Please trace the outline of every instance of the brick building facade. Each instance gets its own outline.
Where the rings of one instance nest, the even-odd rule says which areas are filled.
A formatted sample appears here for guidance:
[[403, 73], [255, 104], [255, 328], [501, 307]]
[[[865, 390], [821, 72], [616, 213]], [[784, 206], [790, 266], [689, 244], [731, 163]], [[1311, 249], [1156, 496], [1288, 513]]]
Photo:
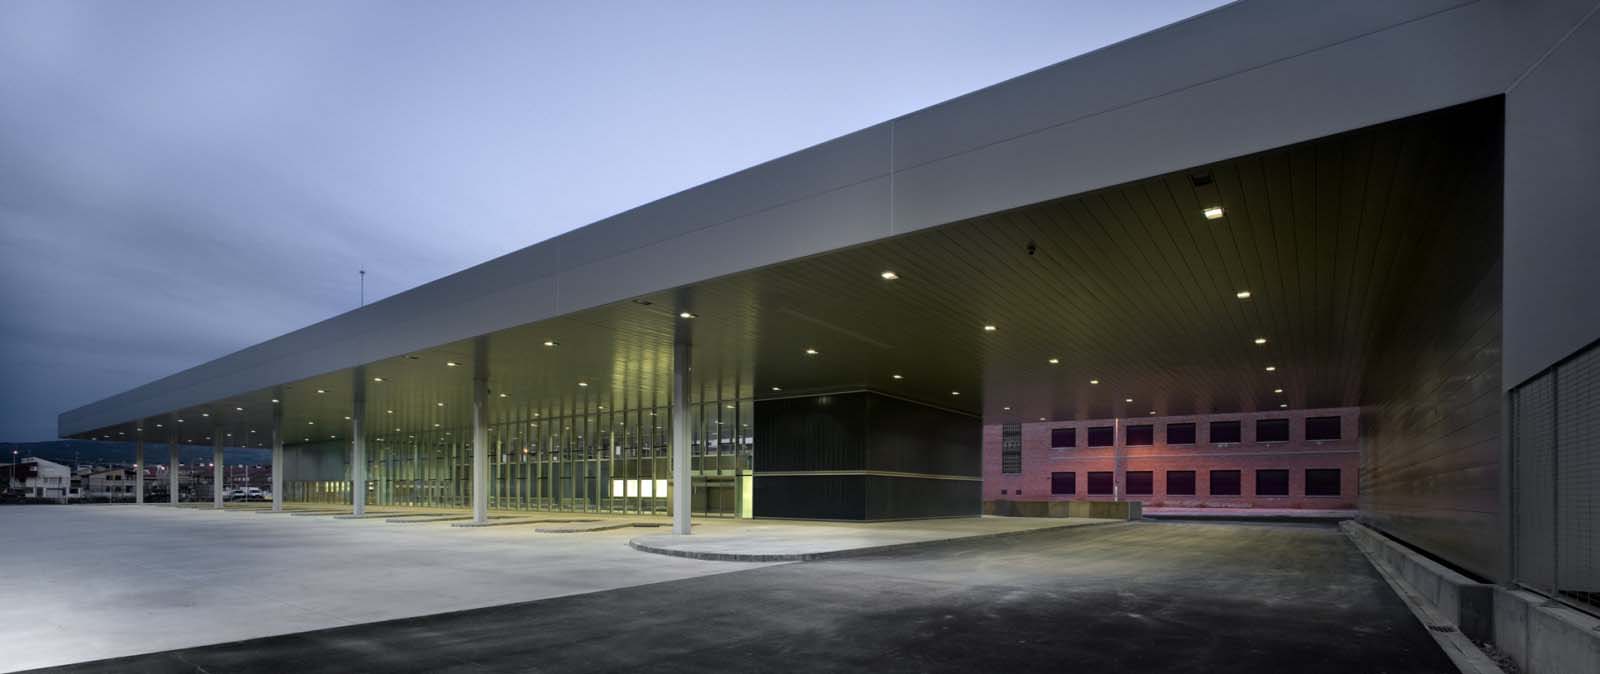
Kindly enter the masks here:
[[1133, 499], [1151, 507], [1215, 507], [1355, 509], [1359, 458], [1358, 407], [1288, 411], [984, 425], [984, 500], [1040, 501]]

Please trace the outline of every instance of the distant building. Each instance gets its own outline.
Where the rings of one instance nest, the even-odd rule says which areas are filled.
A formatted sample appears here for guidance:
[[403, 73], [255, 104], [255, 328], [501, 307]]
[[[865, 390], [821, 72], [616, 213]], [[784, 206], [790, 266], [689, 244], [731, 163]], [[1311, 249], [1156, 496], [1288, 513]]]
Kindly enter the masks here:
[[90, 471], [81, 476], [82, 489], [81, 494], [83, 498], [98, 500], [133, 500], [136, 494], [135, 489], [137, 482], [135, 468], [117, 467]]
[[79, 492], [73, 470], [67, 466], [35, 457], [25, 457], [15, 464], [6, 465], [4, 469], [7, 491], [19, 494], [28, 499], [50, 499], [64, 501], [78, 497]]

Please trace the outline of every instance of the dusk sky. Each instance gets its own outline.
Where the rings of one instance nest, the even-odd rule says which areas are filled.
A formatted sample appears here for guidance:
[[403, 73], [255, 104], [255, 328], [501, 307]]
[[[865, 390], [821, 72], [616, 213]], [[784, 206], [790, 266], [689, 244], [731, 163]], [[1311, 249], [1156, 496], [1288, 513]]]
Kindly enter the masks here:
[[1222, 4], [1214, 0], [947, 2], [469, 2], [101, 2], [8, 0], [0, 4], [0, 382], [0, 441], [54, 439], [57, 414], [352, 309], [358, 302], [357, 269], [365, 267], [369, 302], [743, 168], [1124, 39]]

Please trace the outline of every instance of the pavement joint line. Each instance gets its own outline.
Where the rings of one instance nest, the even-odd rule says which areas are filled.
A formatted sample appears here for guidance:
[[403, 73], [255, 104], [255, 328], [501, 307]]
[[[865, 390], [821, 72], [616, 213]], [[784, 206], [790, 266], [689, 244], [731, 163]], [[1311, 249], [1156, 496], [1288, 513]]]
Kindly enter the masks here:
[[1085, 524], [1060, 525], [1010, 531], [979, 534], [954, 538], [943, 538], [806, 553], [744, 553], [704, 552], [654, 546], [642, 543], [635, 539], [629, 541], [627, 546], [642, 552], [709, 561], [756, 562], [797, 562], [844, 558], [892, 551], [897, 552], [950, 543], [1011, 537], [1046, 532], [1057, 532], [1096, 527], [1131, 524], [1130, 520], [1107, 520]]
[[1460, 632], [1459, 628], [1435, 610], [1401, 578], [1391, 573], [1346, 531], [1340, 531], [1346, 540], [1356, 548], [1399, 597], [1443, 651], [1463, 674], [1505, 674], [1504, 670], [1499, 666], [1469, 638]]

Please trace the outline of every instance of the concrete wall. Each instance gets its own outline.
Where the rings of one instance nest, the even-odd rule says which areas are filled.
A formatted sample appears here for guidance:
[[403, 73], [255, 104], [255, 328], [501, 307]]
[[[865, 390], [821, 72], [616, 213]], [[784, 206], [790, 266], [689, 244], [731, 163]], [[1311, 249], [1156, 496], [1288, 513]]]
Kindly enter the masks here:
[[[1111, 495], [1088, 495], [1087, 472], [1117, 471], [1117, 454], [1123, 454], [1127, 471], [1150, 471], [1154, 473], [1153, 495], [1128, 494], [1125, 487], [1119, 487], [1120, 499], [1141, 501], [1148, 506], [1349, 509], [1355, 507], [1358, 477], [1358, 408], [1331, 408], [1307, 410], [1070, 421], [1047, 421], [1022, 424], [1022, 473], [1002, 472], [1001, 424], [989, 424], [984, 426], [984, 500], [1069, 501], [1110, 501]], [[1308, 468], [1333, 468], [1342, 471], [1339, 496], [1305, 496], [1303, 475]], [[1290, 485], [1289, 496], [1256, 496], [1253, 477], [1257, 469], [1289, 469]], [[1304, 419], [1331, 415], [1341, 418], [1341, 439], [1310, 441], [1304, 439]], [[1209, 475], [1210, 470], [1241, 470], [1241, 494], [1237, 496], [1210, 496]], [[1289, 419], [1290, 441], [1264, 444], [1256, 439], [1256, 421], [1263, 419]], [[1196, 471], [1195, 495], [1168, 495], [1166, 473], [1175, 470]], [[1210, 421], [1241, 421], [1242, 442], [1216, 444], [1210, 436]], [[1127, 447], [1124, 426], [1131, 424], [1154, 424], [1154, 445]], [[1196, 423], [1196, 444], [1168, 444], [1166, 426], [1179, 423]], [[1089, 427], [1118, 426], [1114, 447], [1087, 447]], [[1051, 474], [1057, 472], [1073, 472], [1078, 486], [1074, 495], [1052, 494]], [[1052, 448], [1051, 431], [1058, 428], [1076, 428], [1078, 446], [1068, 449]], [[1117, 484], [1124, 484], [1118, 472]]]

